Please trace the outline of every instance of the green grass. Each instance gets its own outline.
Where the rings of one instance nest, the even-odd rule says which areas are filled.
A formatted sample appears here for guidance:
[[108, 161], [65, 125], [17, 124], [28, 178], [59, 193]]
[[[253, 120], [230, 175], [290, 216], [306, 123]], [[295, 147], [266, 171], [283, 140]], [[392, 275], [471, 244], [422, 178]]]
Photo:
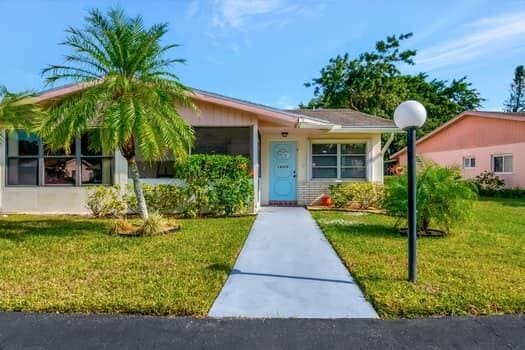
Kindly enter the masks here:
[[106, 233], [109, 221], [75, 217], [51, 217], [15, 215], [0, 219], [0, 311], [41, 311], [107, 313], [130, 313], [160, 315], [184, 315], [205, 316], [223, 285], [247, 235], [254, 217], [180, 220], [182, 228], [181, 232], [151, 237], [129, 238], [111, 236]]
[[375, 214], [353, 215], [349, 213], [325, 212], [312, 212], [315, 218], [338, 253], [379, 313], [384, 318], [455, 315], [475, 315], [525, 312], [525, 199], [482, 199], [475, 204], [473, 221], [456, 229], [446, 238], [419, 238], [417, 247], [418, 261], [418, 280], [416, 284], [407, 282], [407, 241], [393, 228], [395, 220], [388, 216]]

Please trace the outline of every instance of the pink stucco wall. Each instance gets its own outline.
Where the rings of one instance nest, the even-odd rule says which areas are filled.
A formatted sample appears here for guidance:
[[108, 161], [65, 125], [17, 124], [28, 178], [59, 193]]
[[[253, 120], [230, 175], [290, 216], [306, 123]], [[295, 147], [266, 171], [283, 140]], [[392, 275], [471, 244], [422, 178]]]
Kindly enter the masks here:
[[[505, 181], [507, 187], [520, 187], [525, 188], [525, 121], [469, 116], [465, 116], [453, 124], [421, 142], [417, 146], [418, 155], [446, 166], [457, 165], [461, 167], [463, 176], [469, 178], [479, 175], [482, 171], [491, 171], [491, 160], [493, 155], [506, 154], [513, 154], [513, 171], [509, 174], [496, 174]], [[472, 169], [462, 169], [463, 157], [472, 156], [476, 158], [476, 167]], [[399, 157], [399, 164], [402, 166], [406, 165], [406, 153], [402, 153]]]
[[[513, 154], [513, 172], [510, 174], [502, 173], [497, 175], [504, 180], [507, 187], [520, 187], [525, 188], [525, 142], [515, 144], [491, 146], [439, 152], [429, 152], [422, 155], [425, 159], [432, 160], [440, 164], [450, 166], [456, 165], [461, 167], [463, 178], [472, 178], [484, 171], [491, 171], [491, 160], [493, 155], [502, 154]], [[463, 169], [462, 165], [463, 157], [474, 156], [476, 160], [476, 167], [472, 169]]]

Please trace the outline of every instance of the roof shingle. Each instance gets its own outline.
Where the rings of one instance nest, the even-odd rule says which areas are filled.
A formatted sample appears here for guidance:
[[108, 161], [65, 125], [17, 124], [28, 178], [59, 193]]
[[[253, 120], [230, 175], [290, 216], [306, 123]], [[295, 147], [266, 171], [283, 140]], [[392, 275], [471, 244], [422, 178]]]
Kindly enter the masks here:
[[305, 116], [325, 121], [336, 125], [340, 125], [343, 127], [375, 127], [396, 128], [396, 127], [393, 121], [368, 114], [351, 109], [326, 109], [323, 108], [319, 109], [302, 109], [288, 110], [291, 112]]

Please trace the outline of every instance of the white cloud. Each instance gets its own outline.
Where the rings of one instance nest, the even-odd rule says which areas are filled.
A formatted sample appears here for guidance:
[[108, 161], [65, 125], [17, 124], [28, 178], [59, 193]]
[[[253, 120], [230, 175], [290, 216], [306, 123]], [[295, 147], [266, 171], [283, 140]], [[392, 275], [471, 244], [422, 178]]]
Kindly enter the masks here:
[[244, 29], [246, 24], [250, 22], [252, 18], [289, 12], [296, 7], [289, 5], [283, 0], [212, 0], [213, 11], [214, 13], [211, 22], [211, 26], [216, 28], [225, 29], [230, 28], [239, 30]]
[[498, 55], [498, 50], [507, 49], [518, 49], [525, 46], [525, 12], [513, 12], [491, 17], [479, 19], [470, 23], [464, 24], [461, 28], [464, 34], [451, 40], [445, 41], [431, 47], [421, 50], [416, 57], [416, 64], [424, 66], [428, 69], [434, 69], [461, 63], [472, 61], [481, 56], [493, 53]]
[[299, 18], [311, 20], [318, 17], [323, 11], [326, 5], [317, 3], [317, 0], [303, 0], [295, 4], [290, 0], [208, 0], [207, 4], [211, 6], [210, 16], [208, 19], [208, 27], [205, 33], [210, 38], [213, 45], [231, 51], [235, 54], [239, 54], [243, 48], [251, 46], [251, 33], [263, 31], [269, 28], [279, 28], [284, 26], [291, 21]]
[[194, 17], [198, 12], [200, 8], [200, 1], [198, 0], [193, 0], [191, 1], [190, 1], [187, 7], [186, 14], [187, 17], [190, 18]]
[[277, 100], [276, 105], [278, 108], [285, 109], [296, 109], [298, 106], [298, 104], [292, 97], [288, 96], [282, 96]]

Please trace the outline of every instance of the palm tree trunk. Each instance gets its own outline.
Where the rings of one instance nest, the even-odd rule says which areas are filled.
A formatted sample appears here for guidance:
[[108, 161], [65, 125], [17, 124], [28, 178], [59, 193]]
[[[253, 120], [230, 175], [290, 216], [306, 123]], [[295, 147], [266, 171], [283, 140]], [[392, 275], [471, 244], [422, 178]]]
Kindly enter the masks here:
[[134, 191], [137, 201], [139, 211], [140, 215], [143, 220], [148, 220], [149, 216], [148, 210], [143, 191], [142, 183], [140, 179], [139, 172], [136, 161], [134, 157], [128, 159], [128, 167], [130, 171], [133, 184]]

